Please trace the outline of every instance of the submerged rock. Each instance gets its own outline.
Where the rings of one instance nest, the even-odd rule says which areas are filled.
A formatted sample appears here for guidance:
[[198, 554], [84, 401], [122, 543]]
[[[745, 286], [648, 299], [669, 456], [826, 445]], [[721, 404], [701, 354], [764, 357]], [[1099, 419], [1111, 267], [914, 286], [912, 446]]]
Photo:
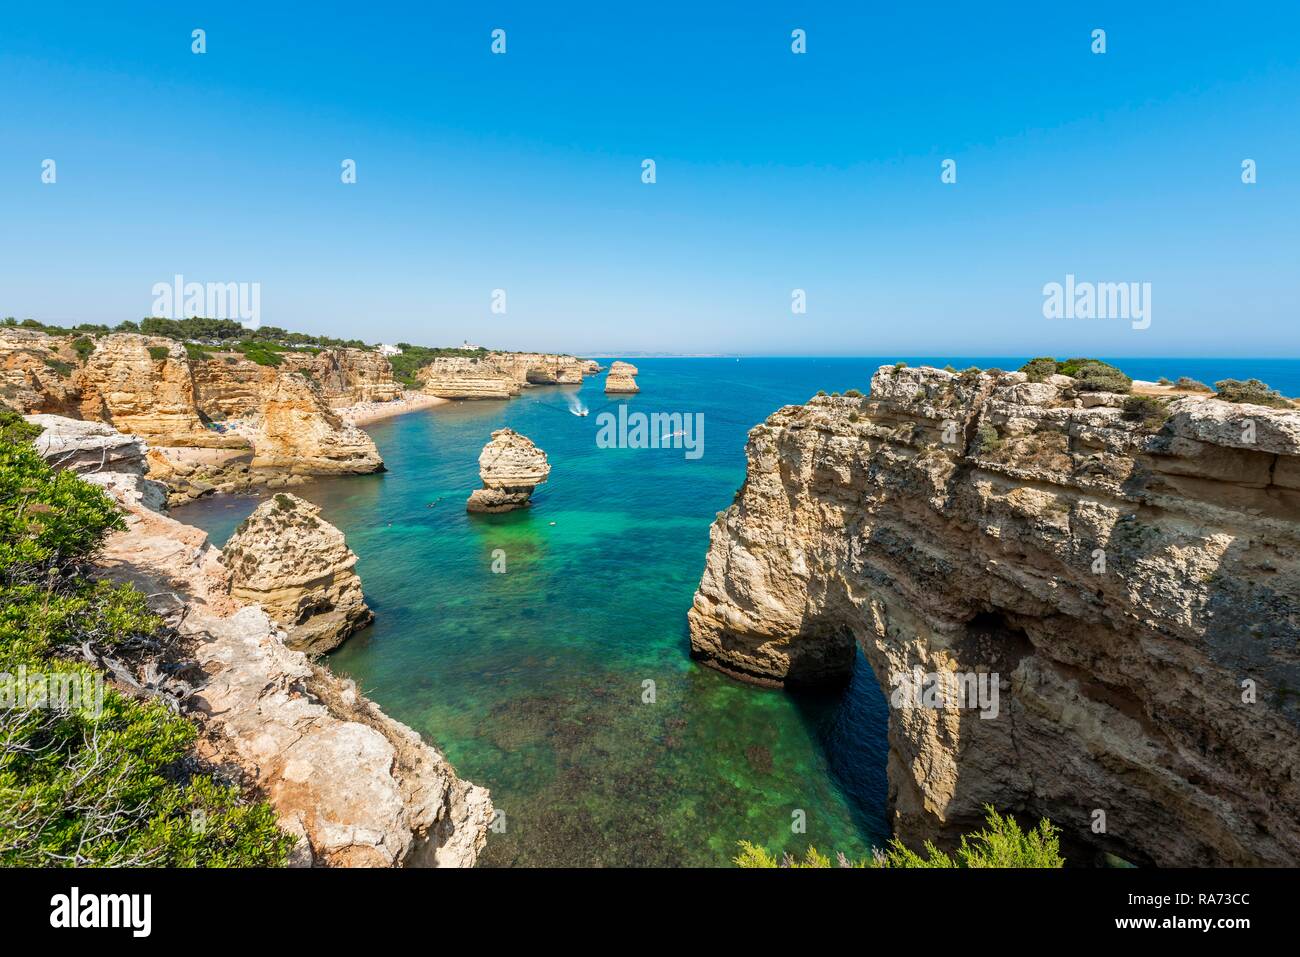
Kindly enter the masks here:
[[374, 619], [364, 599], [360, 580], [353, 569], [358, 558], [347, 546], [341, 531], [319, 517], [320, 508], [292, 494], [279, 493], [260, 505], [235, 533], [222, 551], [222, 562], [230, 571], [232, 597], [259, 604], [285, 631], [287, 647], [313, 654], [325, 653]]
[[467, 501], [467, 509], [472, 512], [503, 512], [526, 507], [530, 504], [530, 497], [536, 486], [546, 481], [549, 475], [550, 467], [545, 453], [526, 437], [508, 428], [493, 431], [492, 439], [484, 448], [479, 458], [480, 475], [485, 487], [473, 492]]
[[634, 365], [621, 361], [616, 361], [611, 364], [606, 380], [604, 392], [609, 393], [638, 393], [639, 388], [634, 380], [639, 371]]

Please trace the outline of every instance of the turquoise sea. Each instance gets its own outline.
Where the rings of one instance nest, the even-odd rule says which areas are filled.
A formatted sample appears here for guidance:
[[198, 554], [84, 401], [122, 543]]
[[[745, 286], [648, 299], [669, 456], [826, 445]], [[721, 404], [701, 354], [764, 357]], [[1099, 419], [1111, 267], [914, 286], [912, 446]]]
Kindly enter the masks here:
[[[490, 788], [505, 828], [490, 837], [482, 865], [726, 865], [742, 839], [798, 853], [807, 845], [860, 857], [889, 837], [885, 816], [886, 704], [863, 659], [843, 691], [799, 694], [744, 686], [690, 661], [685, 618], [702, 571], [711, 521], [729, 505], [744, 476], [745, 433], [781, 405], [804, 401], [818, 391], [867, 390], [873, 370], [886, 362], [1016, 368], [1028, 357], [634, 359], [642, 393], [612, 401], [602, 393], [603, 375], [578, 386], [537, 387], [508, 402], [463, 402], [398, 417], [368, 427], [390, 470], [381, 475], [319, 481], [294, 489], [347, 534], [376, 622], [328, 657], [335, 671], [349, 675], [390, 714], [412, 726], [443, 750], [464, 777]], [[498, 516], [468, 515], [463, 504], [478, 482], [477, 456], [493, 430], [506, 425], [526, 434], [548, 453], [553, 471], [529, 510]], [[604, 449], [596, 447], [597, 414], [624, 402], [634, 411], [704, 414], [704, 455], [692, 461], [679, 449]], [[1300, 395], [1300, 360], [1114, 359], [1133, 377], [1260, 378], [1289, 395]], [[173, 512], [178, 519], [205, 528], [220, 545], [260, 499], [245, 496], [207, 499]], [[584, 419], [568, 413], [574, 400], [592, 410]], [[804, 834], [791, 831], [798, 818], [807, 822]]]

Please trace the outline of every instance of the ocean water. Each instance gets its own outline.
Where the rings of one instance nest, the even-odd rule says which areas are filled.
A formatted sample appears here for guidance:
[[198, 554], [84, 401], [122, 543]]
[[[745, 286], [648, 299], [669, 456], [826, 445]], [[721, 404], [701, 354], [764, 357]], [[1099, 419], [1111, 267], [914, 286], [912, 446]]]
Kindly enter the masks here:
[[[846, 688], [825, 693], [789, 693], [742, 685], [690, 660], [685, 616], [703, 568], [710, 522], [731, 502], [745, 475], [745, 433], [781, 405], [804, 401], [818, 391], [868, 390], [871, 372], [885, 362], [1019, 367], [1024, 357], [636, 359], [641, 394], [613, 399], [602, 394], [603, 375], [576, 386], [538, 387], [509, 402], [463, 402], [398, 417], [368, 427], [390, 470], [382, 475], [325, 480], [295, 488], [348, 536], [376, 622], [328, 657], [332, 669], [349, 676], [390, 714], [415, 728], [442, 749], [462, 776], [490, 788], [505, 830], [491, 835], [481, 865], [727, 865], [741, 839], [798, 853], [807, 845], [860, 857], [889, 838], [885, 814], [886, 704], [862, 656]], [[478, 483], [477, 456], [493, 430], [506, 425], [524, 433], [547, 452], [553, 469], [528, 510], [498, 516], [468, 515], [463, 503]], [[600, 449], [595, 442], [598, 414], [626, 403], [631, 411], [704, 414], [704, 455], [689, 460], [681, 449]], [[1300, 395], [1300, 362], [1292, 360], [1142, 360], [1111, 360], [1135, 377], [1261, 378], [1287, 394]], [[260, 498], [243, 496], [202, 500], [173, 513], [223, 543]], [[573, 401], [592, 410], [584, 419], [568, 413]]]

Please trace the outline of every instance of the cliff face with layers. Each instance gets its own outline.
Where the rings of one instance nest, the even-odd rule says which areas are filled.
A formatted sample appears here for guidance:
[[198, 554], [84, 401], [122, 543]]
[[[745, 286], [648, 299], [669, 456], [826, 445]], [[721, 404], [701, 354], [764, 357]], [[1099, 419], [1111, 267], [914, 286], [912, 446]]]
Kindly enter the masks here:
[[570, 355], [531, 353], [493, 353], [480, 357], [444, 356], [417, 371], [422, 390], [439, 397], [453, 399], [504, 399], [519, 395], [524, 388], [535, 385], [562, 384], [581, 384], [585, 375], [591, 374], [590, 364]]
[[336, 409], [363, 403], [388, 402], [402, 397], [403, 388], [394, 378], [391, 364], [387, 358], [379, 353], [353, 348], [322, 350], [315, 355], [308, 353], [284, 353], [284, 368], [307, 373], [318, 385], [328, 405]]
[[25, 413], [46, 413], [68, 416], [79, 415], [79, 398], [68, 376], [79, 359], [71, 345], [73, 337], [52, 337], [33, 330], [0, 327], [0, 405]]
[[361, 582], [354, 569], [357, 559], [337, 528], [320, 518], [320, 508], [291, 494], [279, 493], [261, 504], [235, 532], [222, 550], [222, 562], [230, 572], [232, 597], [260, 605], [285, 632], [288, 648], [320, 655], [338, 646], [351, 634], [370, 623], [374, 618], [363, 597]]
[[638, 370], [634, 365], [621, 361], [614, 361], [609, 368], [605, 385], [606, 394], [635, 393], [639, 392], [639, 388], [635, 380]]
[[467, 502], [467, 511], [497, 513], [528, 507], [533, 490], [549, 478], [550, 466], [546, 454], [528, 438], [508, 428], [495, 430], [479, 456], [480, 475], [484, 487], [473, 491]]
[[[485, 841], [494, 810], [487, 790], [459, 778], [447, 760], [410, 728], [388, 717], [346, 680], [287, 646], [288, 635], [262, 607], [231, 594], [230, 574], [204, 533], [145, 506], [148, 481], [141, 472], [143, 443], [100, 425], [47, 416], [31, 417], [46, 430], [37, 445], [50, 461], [102, 484], [124, 507], [127, 529], [110, 536], [100, 560], [103, 575], [138, 586], [178, 635], [198, 667], [185, 672], [196, 688], [182, 708], [201, 725], [201, 756], [254, 785], [274, 807], [280, 826], [300, 839], [291, 862], [300, 866], [473, 866]], [[244, 544], [267, 556], [295, 549], [282, 528], [267, 522], [251, 532]]]
[[507, 399], [520, 393], [521, 385], [513, 376], [501, 370], [488, 360], [470, 357], [440, 357], [417, 371], [416, 376], [421, 384], [422, 391], [442, 398], [457, 399]]
[[319, 390], [300, 374], [278, 374], [265, 391], [253, 427], [253, 468], [281, 470], [293, 474], [361, 474], [382, 471], [384, 467], [374, 442], [364, 431], [346, 423], [329, 408]]
[[[333, 409], [361, 402], [385, 402], [402, 394], [386, 357], [355, 349], [325, 350], [318, 353], [283, 353], [280, 367], [262, 366], [238, 354], [217, 354], [208, 359], [189, 357], [184, 347], [174, 340], [123, 333], [95, 337], [49, 336], [37, 331], [0, 329], [0, 401], [24, 413], [47, 412], [106, 424], [149, 440], [155, 476], [169, 485], [175, 499], [260, 484], [283, 484], [285, 476], [370, 472], [383, 469], [378, 453], [368, 436], [344, 422]], [[246, 420], [245, 425], [231, 432], [207, 427], [209, 422], [230, 424], [232, 420]], [[186, 450], [224, 450], [230, 453], [195, 457]], [[92, 348], [83, 358], [72, 345], [79, 340]]]
[[[1300, 863], [1300, 457], [1300, 413], [1189, 397], [1170, 404], [1164, 421], [1129, 421], [1119, 396], [1077, 392], [1064, 376], [1033, 384], [1018, 373], [976, 375], [884, 367], [873, 377], [870, 398], [824, 397], [780, 410], [749, 433], [747, 478], [734, 504], [714, 522], [706, 568], [689, 617], [693, 653], [738, 677], [774, 684], [842, 679], [860, 648], [890, 702], [889, 802], [897, 835], [912, 846], [930, 837], [943, 843], [981, 823], [983, 804], [1058, 823], [1076, 855], [1105, 850], [1135, 862], [1165, 865], [1271, 865]], [[945, 675], [997, 683], [997, 708], [926, 706], [898, 693], [908, 676]]]
[[155, 445], [174, 446], [217, 447], [229, 444], [224, 438], [207, 430], [200, 418], [189, 364], [184, 347], [172, 340], [129, 334], [115, 334], [100, 338], [82, 368], [73, 373], [72, 380], [80, 396], [80, 419], [103, 421], [121, 431], [139, 435]]
[[512, 378], [518, 385], [531, 384], [581, 384], [585, 371], [585, 364], [575, 357], [566, 355], [529, 353], [489, 353], [487, 360]]

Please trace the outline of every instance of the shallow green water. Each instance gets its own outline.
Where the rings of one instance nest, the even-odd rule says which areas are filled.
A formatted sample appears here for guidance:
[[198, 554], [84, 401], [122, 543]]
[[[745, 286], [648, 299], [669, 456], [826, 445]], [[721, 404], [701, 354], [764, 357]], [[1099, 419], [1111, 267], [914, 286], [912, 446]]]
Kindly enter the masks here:
[[[884, 839], [885, 704], [864, 662], [847, 690], [826, 695], [799, 695], [744, 686], [690, 661], [685, 619], [706, 555], [709, 525], [744, 480], [744, 433], [784, 403], [804, 400], [818, 389], [866, 388], [872, 364], [858, 360], [640, 360], [642, 394], [624, 400], [632, 410], [704, 413], [704, 456], [688, 461], [680, 449], [599, 449], [595, 442], [598, 413], [609, 406], [597, 377], [578, 387], [541, 387], [513, 401], [457, 404], [381, 422], [370, 428], [390, 470], [383, 475], [323, 481], [294, 490], [322, 506], [324, 517], [345, 531], [377, 621], [330, 657], [331, 667], [350, 676], [389, 713], [416, 728], [444, 750], [463, 776], [489, 787], [505, 818], [505, 832], [491, 835], [484, 865], [725, 865], [741, 839], [796, 851], [809, 843], [859, 856]], [[528, 435], [549, 453], [553, 471], [527, 511], [498, 516], [470, 516], [463, 503], [477, 483], [477, 455], [493, 429], [506, 424]], [[222, 542], [257, 502], [254, 498], [210, 499], [175, 513]], [[585, 419], [566, 413], [574, 394], [593, 410]], [[794, 812], [806, 815], [806, 834], [791, 833]], [[493, 573], [493, 552], [504, 552], [505, 573]], [[654, 704], [644, 701], [647, 680], [654, 683]]]
[[[491, 789], [507, 829], [492, 835], [481, 862], [490, 865], [726, 865], [740, 839], [797, 852], [807, 844], [859, 856], [884, 839], [886, 705], [863, 659], [842, 693], [799, 695], [744, 686], [689, 661], [685, 616], [703, 567], [710, 523], [743, 482], [745, 432], [783, 404], [804, 401], [818, 390], [867, 389], [871, 372], [885, 359], [637, 360], [641, 394], [623, 400], [631, 410], [705, 414], [704, 456], [691, 462], [678, 450], [596, 448], [598, 412], [618, 408], [601, 393], [603, 375], [577, 387], [539, 387], [510, 402], [460, 403], [379, 423], [370, 429], [391, 471], [383, 475], [324, 481], [297, 489], [346, 533], [377, 622], [329, 658], [387, 710], [443, 749], [462, 775]], [[529, 436], [548, 452], [553, 470], [529, 511], [500, 516], [469, 516], [463, 502], [478, 482], [476, 457], [493, 430], [506, 424]], [[1256, 375], [1255, 360], [1149, 360], [1115, 360], [1136, 377]], [[176, 513], [222, 542], [257, 502], [256, 498], [207, 499]], [[573, 395], [593, 410], [585, 419], [566, 413]], [[807, 834], [791, 833], [792, 813], [806, 813]], [[978, 364], [1016, 368], [1024, 359], [978, 359]], [[496, 549], [505, 553], [506, 572], [491, 571]], [[656, 703], [642, 702], [646, 680], [655, 682]], [[1289, 369], [1269, 369], [1274, 379], [1294, 382]], [[935, 359], [965, 368], [974, 359]]]

